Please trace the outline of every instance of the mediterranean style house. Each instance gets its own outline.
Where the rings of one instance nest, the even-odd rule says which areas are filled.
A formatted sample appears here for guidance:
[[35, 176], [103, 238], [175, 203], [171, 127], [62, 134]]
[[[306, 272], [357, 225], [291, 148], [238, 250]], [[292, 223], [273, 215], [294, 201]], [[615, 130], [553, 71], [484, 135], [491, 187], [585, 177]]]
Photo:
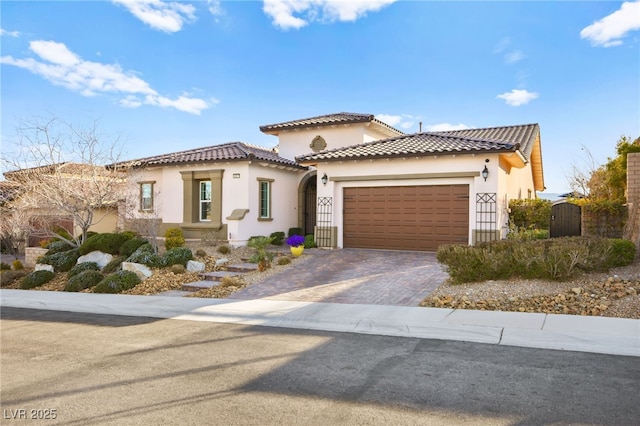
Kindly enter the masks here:
[[200, 148], [134, 160], [128, 192], [135, 197], [136, 208], [131, 211], [132, 221], [157, 221], [162, 229], [179, 226], [187, 238], [210, 237], [228, 241], [232, 245], [245, 245], [250, 237], [301, 227], [305, 234], [313, 234], [319, 247], [341, 248], [346, 247], [435, 251], [439, 245], [449, 243], [471, 244], [505, 237], [508, 227], [508, 200], [515, 198], [534, 198], [544, 187], [539, 124], [533, 124], [452, 131], [405, 134], [368, 114], [339, 113], [261, 126], [260, 131], [278, 138], [277, 148], [267, 149], [240, 142]]

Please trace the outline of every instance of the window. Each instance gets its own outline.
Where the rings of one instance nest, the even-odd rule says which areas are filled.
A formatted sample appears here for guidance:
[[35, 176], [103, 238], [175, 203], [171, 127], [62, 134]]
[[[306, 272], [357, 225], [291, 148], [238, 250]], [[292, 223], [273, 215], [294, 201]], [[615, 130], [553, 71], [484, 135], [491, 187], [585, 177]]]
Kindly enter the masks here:
[[259, 219], [271, 219], [271, 186], [272, 180], [259, 179]]
[[153, 198], [154, 186], [154, 182], [140, 182], [140, 211], [147, 212], [153, 211], [153, 207], [154, 202]]
[[199, 200], [200, 210], [199, 217], [200, 221], [211, 221], [211, 199], [212, 201], [211, 181], [200, 181], [200, 195]]

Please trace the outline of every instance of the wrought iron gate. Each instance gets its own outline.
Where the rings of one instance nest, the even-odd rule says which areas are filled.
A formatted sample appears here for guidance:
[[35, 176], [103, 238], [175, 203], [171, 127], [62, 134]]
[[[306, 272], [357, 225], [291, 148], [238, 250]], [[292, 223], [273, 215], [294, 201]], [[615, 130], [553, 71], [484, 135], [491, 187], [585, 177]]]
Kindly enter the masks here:
[[331, 237], [332, 231], [332, 197], [318, 197], [316, 233], [315, 237], [318, 247], [331, 247], [332, 245]]
[[497, 240], [497, 193], [476, 193], [476, 220], [475, 243], [479, 243]]

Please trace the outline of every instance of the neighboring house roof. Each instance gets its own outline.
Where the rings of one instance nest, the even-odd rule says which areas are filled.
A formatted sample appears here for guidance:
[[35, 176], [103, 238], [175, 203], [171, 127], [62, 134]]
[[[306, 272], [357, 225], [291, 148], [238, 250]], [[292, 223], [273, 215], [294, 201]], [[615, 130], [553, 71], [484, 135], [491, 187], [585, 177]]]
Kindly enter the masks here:
[[106, 166], [94, 165], [71, 162], [62, 162], [48, 165], [38, 166], [10, 171], [3, 174], [6, 179], [13, 180], [18, 180], [26, 178], [35, 174], [52, 174], [55, 172], [65, 175], [72, 176], [86, 176], [87, 174], [94, 175], [109, 175], [110, 172], [107, 171]]
[[0, 181], [0, 206], [8, 202], [12, 201], [19, 196], [22, 192], [21, 185], [16, 182], [6, 181]]
[[[298, 157], [298, 161], [303, 162], [324, 161], [365, 158], [381, 158], [411, 155], [433, 155], [451, 153], [506, 152], [514, 152], [520, 149], [520, 143], [524, 141], [522, 137], [517, 137], [518, 134], [529, 137], [529, 133], [522, 131], [518, 132], [516, 128], [521, 126], [510, 126], [514, 129], [507, 134], [511, 137], [500, 140], [496, 137], [498, 133], [492, 134], [495, 138], [458, 135], [450, 135], [444, 132], [417, 133], [330, 150]], [[491, 129], [474, 129], [479, 136], [483, 135], [482, 131]]]
[[342, 124], [371, 123], [377, 125], [378, 129], [391, 136], [400, 135], [405, 134], [401, 131], [396, 129], [380, 120], [376, 119], [373, 114], [367, 114], [343, 112], [290, 121], [260, 126], [261, 131], [268, 134], [278, 135], [282, 131], [314, 127], [334, 126]]
[[131, 162], [134, 167], [176, 164], [183, 164], [203, 162], [227, 161], [256, 160], [285, 165], [290, 167], [305, 168], [292, 160], [281, 157], [273, 150], [252, 145], [241, 142], [232, 142], [224, 144], [187, 150], [155, 156], [138, 159]]

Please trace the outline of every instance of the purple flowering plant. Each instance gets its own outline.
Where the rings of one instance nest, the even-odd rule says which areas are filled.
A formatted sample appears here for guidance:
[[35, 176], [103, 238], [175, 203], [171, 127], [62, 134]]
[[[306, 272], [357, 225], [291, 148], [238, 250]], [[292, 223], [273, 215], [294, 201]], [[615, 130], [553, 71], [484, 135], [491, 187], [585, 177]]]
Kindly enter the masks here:
[[288, 237], [286, 241], [286, 243], [290, 246], [294, 247], [303, 246], [305, 242], [305, 238], [303, 236], [297, 235], [293, 235], [289, 237]]

